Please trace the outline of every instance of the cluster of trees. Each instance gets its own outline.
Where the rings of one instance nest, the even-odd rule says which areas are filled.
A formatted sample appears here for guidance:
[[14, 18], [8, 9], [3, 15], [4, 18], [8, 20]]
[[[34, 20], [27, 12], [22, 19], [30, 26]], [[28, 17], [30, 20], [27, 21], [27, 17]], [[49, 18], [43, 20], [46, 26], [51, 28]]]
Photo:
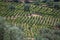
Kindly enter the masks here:
[[[9, 24], [7, 24], [3, 21], [5, 21], [1, 16], [0, 19], [0, 40], [27, 40], [29, 38], [26, 36], [25, 35], [25, 34], [22, 29], [21, 27], [17, 27], [13, 25]], [[57, 25], [52, 28], [53, 29], [47, 28], [41, 28], [39, 31], [38, 36], [34, 37], [35, 39], [36, 40], [60, 40], [60, 24], [57, 24]], [[26, 39], [24, 38], [28, 38]]]
[[60, 40], [60, 30], [56, 29], [55, 29], [43, 28], [44, 29], [40, 29], [40, 35], [36, 37], [36, 40]]
[[24, 39], [25, 37], [24, 32], [20, 29], [22, 28], [19, 28], [13, 25], [9, 24], [8, 25], [2, 17], [0, 17], [0, 40], [26, 40]]

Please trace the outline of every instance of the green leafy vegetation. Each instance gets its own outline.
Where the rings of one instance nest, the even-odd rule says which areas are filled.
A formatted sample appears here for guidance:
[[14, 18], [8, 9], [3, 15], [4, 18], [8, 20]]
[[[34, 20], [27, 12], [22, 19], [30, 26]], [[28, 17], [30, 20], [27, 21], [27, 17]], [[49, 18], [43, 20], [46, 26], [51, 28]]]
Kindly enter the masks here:
[[[4, 40], [29, 40], [30, 39], [32, 40], [33, 39], [33, 40], [59, 40], [60, 37], [60, 34], [59, 34], [60, 30], [57, 31], [57, 33], [54, 34], [55, 31], [57, 30], [54, 30], [54, 29], [48, 29], [51, 28], [56, 25], [57, 23], [60, 23], [60, 10], [57, 10], [53, 8], [49, 8], [48, 6], [42, 6], [42, 5], [39, 5], [39, 3], [35, 5], [35, 4], [29, 3], [29, 4], [25, 4], [25, 3], [8, 2], [6, 3], [6, 2], [0, 2], [0, 16], [2, 16], [6, 20], [7, 24], [6, 24], [6, 30], [5, 30], [5, 34], [4, 34], [5, 36], [4, 36]], [[42, 33], [40, 32], [41, 29]], [[47, 28], [46, 30], [45, 28]], [[46, 35], [48, 36], [46, 37]], [[10, 23], [8, 24], [8, 23]], [[2, 22], [2, 21], [1, 21]], [[42, 29], [43, 28], [43, 29]], [[3, 31], [3, 30], [2, 30]], [[59, 32], [58, 32], [59, 31]], [[58, 34], [58, 35], [57, 34]], [[52, 36], [53, 35], [53, 36]], [[21, 38], [21, 39], [20, 39]]]
[[37, 38], [37, 40], [60, 40], [60, 30], [55, 29], [43, 28], [41, 29], [40, 30], [40, 34]]

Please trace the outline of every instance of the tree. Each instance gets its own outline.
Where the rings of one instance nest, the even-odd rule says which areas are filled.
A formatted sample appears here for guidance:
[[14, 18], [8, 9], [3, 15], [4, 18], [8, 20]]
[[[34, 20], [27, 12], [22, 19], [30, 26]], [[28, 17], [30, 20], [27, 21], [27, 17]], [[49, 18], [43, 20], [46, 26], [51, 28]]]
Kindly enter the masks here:
[[4, 22], [5, 22], [3, 18], [1, 16], [0, 18], [0, 40], [3, 40], [4, 38], [4, 34], [5, 30], [4, 29], [5, 27]]
[[0, 18], [0, 40], [26, 40], [24, 38], [26, 37], [23, 31], [23, 30], [20, 29], [20, 28], [10, 24], [4, 22], [6, 21], [1, 17]]
[[56, 29], [44, 28], [42, 28], [38, 31], [40, 32], [36, 38], [36, 40], [60, 40], [60, 30]]
[[4, 35], [4, 40], [26, 40], [24, 38], [26, 37], [23, 31], [20, 26], [18, 26], [20, 27], [16, 26], [10, 24], [6, 24], [6, 27]]

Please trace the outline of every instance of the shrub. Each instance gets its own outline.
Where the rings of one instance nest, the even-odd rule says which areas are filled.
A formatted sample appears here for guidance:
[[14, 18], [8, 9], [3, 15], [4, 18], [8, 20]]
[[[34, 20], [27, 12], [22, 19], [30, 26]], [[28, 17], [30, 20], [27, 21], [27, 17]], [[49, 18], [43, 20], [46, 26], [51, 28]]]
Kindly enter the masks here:
[[11, 11], [16, 9], [15, 8], [13, 5], [9, 5], [9, 8]]
[[54, 5], [55, 10], [56, 9], [60, 9], [60, 6], [58, 5]]
[[24, 11], [30, 11], [30, 8], [29, 10], [30, 6], [29, 5], [25, 5], [24, 7]]
[[39, 5], [41, 3], [37, 2], [34, 2], [34, 5]]
[[52, 28], [56, 29], [60, 29], [60, 23], [58, 23]]

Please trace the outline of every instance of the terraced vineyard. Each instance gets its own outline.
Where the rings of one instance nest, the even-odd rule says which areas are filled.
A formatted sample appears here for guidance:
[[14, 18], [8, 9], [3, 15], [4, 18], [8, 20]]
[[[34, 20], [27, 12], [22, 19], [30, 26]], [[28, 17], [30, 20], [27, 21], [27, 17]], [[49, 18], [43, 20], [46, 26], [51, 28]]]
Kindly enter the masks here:
[[[27, 4], [30, 6], [29, 10], [31, 11], [24, 11], [24, 5], [26, 4], [22, 3], [21, 4], [19, 3], [8, 3], [8, 4], [4, 2], [5, 3], [0, 2], [0, 16], [4, 17], [6, 20], [8, 22], [14, 25], [19, 26], [19, 25], [23, 28], [25, 32], [28, 37], [33, 37], [38, 35], [38, 30], [43, 27], [51, 27], [55, 25], [55, 24], [60, 22], [60, 10], [56, 10], [48, 7], [39, 6], [31, 4]], [[11, 11], [10, 7], [12, 5], [16, 8], [12, 10]]]

